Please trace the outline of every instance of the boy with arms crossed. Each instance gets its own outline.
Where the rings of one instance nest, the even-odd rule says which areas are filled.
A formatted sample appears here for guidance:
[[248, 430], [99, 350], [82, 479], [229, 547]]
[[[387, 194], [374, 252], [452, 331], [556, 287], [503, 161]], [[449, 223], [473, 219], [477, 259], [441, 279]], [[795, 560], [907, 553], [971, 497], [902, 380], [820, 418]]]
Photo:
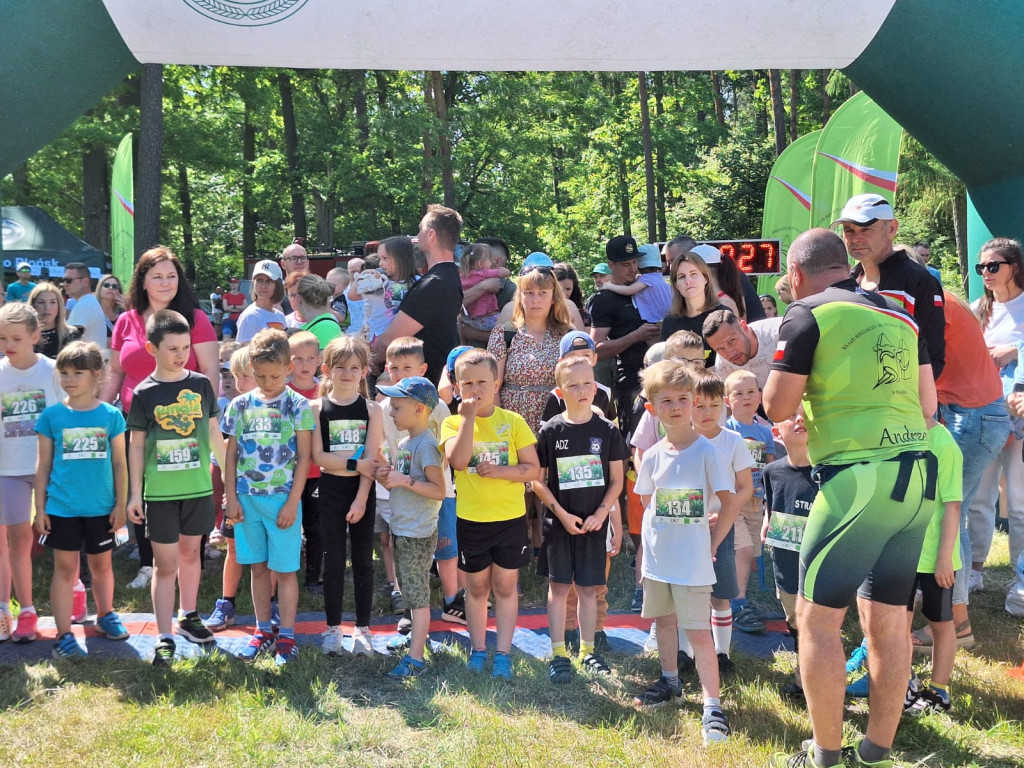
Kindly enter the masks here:
[[[726, 537], [738, 512], [732, 476], [709, 441], [696, 432], [691, 423], [695, 381], [691, 369], [684, 363], [665, 360], [650, 367], [642, 373], [644, 395], [667, 435], [643, 455], [635, 487], [645, 507], [642, 528], [645, 556], [643, 563], [644, 583], [643, 617], [655, 619], [662, 672], [658, 680], [634, 702], [645, 707], [667, 703], [682, 693], [677, 667], [677, 626], [685, 631], [690, 642], [704, 699], [703, 736], [706, 743], [725, 740], [730, 732], [727, 718], [721, 710], [718, 667], [709, 619], [711, 586], [715, 581], [714, 554], [729, 546]], [[714, 516], [708, 502], [715, 497], [722, 512]]]
[[178, 634], [195, 643], [210, 643], [215, 639], [195, 609], [201, 573], [200, 548], [202, 537], [214, 527], [215, 516], [210, 466], [211, 446], [221, 466], [224, 453], [222, 436], [216, 419], [220, 412], [210, 380], [185, 368], [191, 348], [191, 330], [185, 318], [174, 310], [160, 310], [148, 318], [146, 349], [156, 360], [156, 370], [135, 388], [127, 421], [128, 431], [142, 433], [129, 441], [128, 459], [130, 490], [127, 512], [132, 523], [144, 524], [154, 552], [154, 574], [151, 585], [152, 602], [160, 635], [155, 648], [153, 665], [166, 666], [174, 660], [175, 644], [171, 630], [176, 580], [179, 590]]
[[534, 480], [532, 488], [545, 506], [544, 535], [538, 566], [538, 574], [549, 577], [548, 615], [553, 657], [549, 665], [549, 679], [556, 684], [571, 682], [573, 669], [564, 644], [567, 595], [574, 582], [579, 596], [578, 612], [580, 633], [581, 664], [587, 671], [606, 675], [610, 670], [594, 648], [597, 612], [597, 587], [605, 585], [606, 547], [609, 518], [614, 510], [613, 532], [621, 542], [621, 522], [617, 504], [623, 481], [623, 462], [628, 456], [628, 450], [618, 429], [593, 411], [592, 406], [597, 389], [592, 362], [584, 357], [565, 357], [554, 369], [558, 396], [565, 404], [566, 410], [550, 419], [541, 427], [538, 439], [538, 454], [541, 470], [546, 473], [546, 483]]
[[472, 648], [466, 667], [473, 672], [483, 672], [487, 657], [485, 646], [488, 595], [494, 590], [497, 633], [497, 648], [492, 667], [493, 677], [511, 679], [513, 672], [509, 654], [518, 613], [517, 572], [530, 558], [523, 484], [539, 478], [536, 439], [520, 415], [494, 406], [498, 387], [496, 358], [481, 349], [459, 355], [454, 367], [461, 401], [458, 415], [447, 418], [442, 426], [441, 443], [454, 471], [458, 494], [456, 511], [460, 569], [467, 574], [466, 613]]

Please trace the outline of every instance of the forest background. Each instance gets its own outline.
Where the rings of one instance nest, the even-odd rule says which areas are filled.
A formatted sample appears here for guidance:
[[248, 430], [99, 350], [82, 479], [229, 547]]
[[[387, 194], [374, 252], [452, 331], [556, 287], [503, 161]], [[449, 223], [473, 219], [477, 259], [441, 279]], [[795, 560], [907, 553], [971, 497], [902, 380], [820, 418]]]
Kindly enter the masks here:
[[[500, 236], [511, 245], [513, 266], [534, 249], [573, 264], [583, 275], [604, 258], [604, 241], [625, 231], [641, 242], [662, 241], [683, 233], [701, 239], [759, 237], [765, 186], [774, 160], [796, 137], [821, 128], [838, 106], [858, 90], [839, 70], [789, 70], [637, 73], [312, 70], [143, 65], [55, 140], [0, 182], [0, 198], [7, 205], [37, 205], [96, 248], [110, 252], [110, 169], [118, 142], [127, 131], [136, 133], [136, 251], [159, 241], [178, 251], [192, 280], [202, 292], [243, 271], [244, 256], [275, 256], [296, 237], [304, 237], [312, 251], [346, 251], [353, 243], [414, 231], [427, 203], [441, 202], [463, 213], [467, 237]], [[929, 241], [947, 285], [961, 287], [967, 264], [965, 187], [905, 132], [895, 202], [901, 225], [899, 242]]]

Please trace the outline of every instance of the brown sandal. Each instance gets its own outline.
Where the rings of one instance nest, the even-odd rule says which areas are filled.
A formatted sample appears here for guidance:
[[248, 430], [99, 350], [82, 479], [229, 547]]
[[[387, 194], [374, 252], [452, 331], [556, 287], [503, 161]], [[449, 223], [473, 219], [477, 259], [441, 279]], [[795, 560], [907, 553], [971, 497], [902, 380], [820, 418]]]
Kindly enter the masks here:
[[[927, 625], [911, 633], [911, 641], [914, 652], [929, 653], [933, 647], [933, 638]], [[969, 620], [956, 626], [957, 647], [968, 649], [974, 648], [977, 644], [972, 632]]]

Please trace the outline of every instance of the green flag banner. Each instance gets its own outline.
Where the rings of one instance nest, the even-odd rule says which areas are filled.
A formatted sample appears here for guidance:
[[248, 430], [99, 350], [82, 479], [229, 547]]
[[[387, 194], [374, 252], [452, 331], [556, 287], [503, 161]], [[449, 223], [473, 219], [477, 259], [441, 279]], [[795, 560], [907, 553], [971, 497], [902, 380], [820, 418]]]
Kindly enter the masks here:
[[[809, 228], [812, 204], [811, 192], [813, 161], [821, 130], [803, 135], [787, 147], [774, 164], [766, 187], [761, 237], [780, 240], [784, 265], [789, 246], [795, 237]], [[762, 276], [759, 280], [759, 292], [775, 295], [774, 286], [777, 278], [773, 276]]]
[[812, 207], [811, 225], [815, 227], [829, 227], [849, 198], [857, 194], [876, 193], [893, 202], [897, 181], [897, 170], [902, 128], [862, 91], [844, 102], [821, 131], [814, 157], [811, 189]]
[[128, 133], [121, 141], [117, 150], [113, 166], [111, 189], [111, 258], [113, 266], [113, 272], [127, 291], [134, 267], [134, 224], [132, 134]]

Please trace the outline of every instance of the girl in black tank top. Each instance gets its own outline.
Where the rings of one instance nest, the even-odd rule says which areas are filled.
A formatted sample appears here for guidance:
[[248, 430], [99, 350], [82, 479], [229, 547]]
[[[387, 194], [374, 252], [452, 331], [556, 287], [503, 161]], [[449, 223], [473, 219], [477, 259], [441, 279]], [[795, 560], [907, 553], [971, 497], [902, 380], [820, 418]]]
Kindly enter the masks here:
[[352, 653], [368, 655], [373, 652], [369, 627], [373, 594], [373, 545], [376, 505], [372, 477], [347, 469], [349, 459], [377, 459], [383, 442], [382, 412], [378, 404], [365, 398], [370, 349], [362, 337], [342, 336], [332, 340], [323, 351], [323, 397], [311, 403], [317, 421], [313, 442], [313, 459], [323, 470], [319, 482], [321, 532], [324, 548], [324, 597], [327, 628], [321, 649], [325, 654], [336, 655], [342, 651], [341, 621], [347, 544], [351, 543], [351, 555], [356, 613], [355, 632], [352, 638]]

